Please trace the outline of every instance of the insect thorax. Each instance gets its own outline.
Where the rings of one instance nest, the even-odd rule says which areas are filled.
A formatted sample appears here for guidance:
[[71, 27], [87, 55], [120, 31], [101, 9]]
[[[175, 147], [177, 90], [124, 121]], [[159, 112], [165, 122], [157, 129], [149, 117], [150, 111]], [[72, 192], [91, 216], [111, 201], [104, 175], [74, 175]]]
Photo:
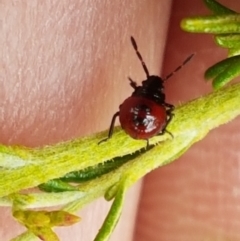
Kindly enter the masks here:
[[142, 86], [137, 86], [135, 90], [132, 94], [132, 96], [138, 96], [146, 98], [152, 100], [161, 105], [165, 102], [165, 96], [164, 91], [163, 80], [158, 76], [150, 76], [146, 81], [145, 79], [142, 83]]

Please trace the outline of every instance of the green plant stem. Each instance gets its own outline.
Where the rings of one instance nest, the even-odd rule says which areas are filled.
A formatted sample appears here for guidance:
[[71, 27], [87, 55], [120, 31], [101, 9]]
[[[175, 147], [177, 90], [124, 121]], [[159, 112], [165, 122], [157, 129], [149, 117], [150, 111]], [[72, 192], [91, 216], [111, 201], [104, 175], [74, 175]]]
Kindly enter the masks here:
[[103, 226], [102, 226], [94, 240], [95, 241], [106, 241], [108, 240], [116, 225], [120, 217], [122, 210], [124, 199], [126, 191], [126, 187], [123, 183], [123, 185], [119, 187], [115, 197], [114, 201], [108, 214], [104, 222]]
[[[130, 153], [139, 147], [145, 146], [145, 142], [133, 140], [125, 135], [119, 128], [115, 136], [108, 142], [103, 145], [96, 145], [99, 139], [99, 135], [84, 139], [60, 144], [60, 145], [34, 150], [22, 149], [28, 153], [30, 152], [35, 161], [34, 165], [29, 165], [15, 169], [1, 170], [0, 183], [0, 196], [5, 196], [23, 189], [35, 186], [52, 179], [62, 176], [71, 171], [77, 170], [87, 166], [95, 165], [108, 159]], [[186, 143], [187, 146], [200, 136], [219, 125], [224, 123], [234, 118], [239, 114], [240, 93], [239, 84], [214, 92], [211, 94], [178, 107], [175, 111], [175, 116], [168, 129], [175, 135], [173, 139], [166, 135], [175, 146], [169, 150], [167, 141], [141, 156], [149, 156], [149, 159], [154, 159], [156, 156], [150, 153], [161, 151], [161, 158], [157, 157], [158, 160], [150, 163], [156, 163], [151, 169], [166, 163], [175, 151], [173, 150], [179, 150], [179, 142]], [[14, 158], [15, 149], [8, 148], [9, 154], [4, 156], [4, 158]], [[163, 137], [156, 137], [151, 140], [152, 143], [156, 143]], [[0, 152], [0, 164], [3, 157]], [[122, 166], [131, 165], [128, 163]]]

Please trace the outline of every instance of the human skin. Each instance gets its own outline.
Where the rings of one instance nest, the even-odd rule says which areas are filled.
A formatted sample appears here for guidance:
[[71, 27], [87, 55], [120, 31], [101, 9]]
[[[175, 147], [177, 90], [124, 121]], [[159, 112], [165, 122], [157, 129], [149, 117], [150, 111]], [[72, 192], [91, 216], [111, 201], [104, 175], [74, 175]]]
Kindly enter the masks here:
[[[16, 144], [34, 147], [57, 143], [61, 141], [88, 135], [108, 128], [112, 114], [116, 112], [119, 105], [132, 91], [126, 77], [130, 76], [139, 83], [145, 78], [144, 73], [129, 41], [130, 34], [135, 37], [151, 74], [160, 74], [167, 32], [171, 1], [138, 1], [130, 2], [125, 0], [116, 2], [98, 1], [40, 1], [33, 0], [28, 2], [4, 1], [0, 6], [1, 32], [1, 69], [0, 84], [1, 112], [0, 116], [1, 132], [0, 141], [5, 144]], [[235, 121], [209, 134], [205, 141], [196, 145], [175, 164], [160, 169], [147, 176], [141, 198], [136, 226], [135, 240], [167, 241], [182, 240], [238, 240], [237, 224], [240, 214], [237, 208], [239, 195], [238, 189], [239, 179], [237, 175], [237, 141], [236, 130], [239, 130], [239, 121]], [[192, 52], [198, 53], [192, 61], [166, 83], [167, 101], [176, 104], [199, 96], [211, 90], [210, 84], [204, 83], [202, 75], [205, 69], [215, 62], [225, 57], [226, 53], [215, 46], [211, 38], [200, 35], [190, 35], [179, 30], [179, 19], [185, 16], [207, 12], [201, 1], [183, 0], [185, 1], [174, 1], [174, 10], [171, 19], [170, 38], [167, 43], [164, 63], [163, 76], [167, 74], [177, 66]], [[109, 207], [104, 200], [98, 200], [78, 214], [82, 217], [82, 221], [72, 227], [57, 229], [61, 241], [92, 241]], [[140, 183], [130, 191], [126, 199], [125, 211], [110, 241], [133, 240], [132, 236], [137, 203], [139, 198]], [[9, 209], [2, 208], [0, 219], [0, 240], [8, 240], [22, 230], [11, 218]], [[235, 3], [231, 0], [227, 4]]]
[[[7, 145], [20, 145], [35, 147], [58, 143], [62, 141], [89, 135], [108, 128], [113, 113], [117, 111], [120, 103], [133, 91], [126, 77], [130, 76], [139, 83], [146, 77], [131, 45], [130, 36], [134, 36], [152, 73], [159, 74], [164, 51], [171, 1], [144, 0], [140, 2], [95, 0], [91, 1], [82, 0], [42, 1], [33, 0], [29, 1], [5, 1], [1, 2], [0, 11], [0, 37], [1, 55], [0, 62], [1, 70], [0, 81], [1, 86], [0, 91], [1, 104], [0, 121], [1, 130], [0, 141]], [[108, 211], [109, 203], [101, 199], [77, 214], [83, 219], [80, 223], [67, 228], [57, 228], [61, 241], [90, 241], [94, 238]], [[138, 184], [129, 194], [126, 199], [125, 214], [114, 235], [111, 239], [115, 241], [120, 240], [132, 240], [133, 229], [140, 187]], [[24, 230], [11, 218], [11, 209], [1, 208], [0, 223], [1, 228], [0, 237], [2, 241], [8, 240]]]

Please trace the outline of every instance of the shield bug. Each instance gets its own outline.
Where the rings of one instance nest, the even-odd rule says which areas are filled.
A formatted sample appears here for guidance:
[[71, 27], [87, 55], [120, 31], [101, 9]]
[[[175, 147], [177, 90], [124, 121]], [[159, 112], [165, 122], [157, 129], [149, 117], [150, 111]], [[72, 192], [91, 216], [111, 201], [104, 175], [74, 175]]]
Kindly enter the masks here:
[[111, 138], [113, 134], [113, 131], [116, 118], [119, 117], [120, 123], [123, 130], [130, 136], [135, 139], [142, 139], [147, 141], [147, 146], [149, 146], [149, 139], [154, 136], [158, 135], [162, 135], [167, 132], [172, 136], [172, 134], [167, 131], [167, 127], [174, 115], [173, 113], [174, 107], [173, 105], [165, 102], [164, 82], [168, 79], [183, 67], [186, 63], [190, 61], [194, 54], [190, 55], [185, 61], [172, 72], [164, 78], [158, 77], [160, 76], [150, 75], [147, 67], [138, 49], [137, 43], [133, 37], [131, 37], [131, 42], [134, 49], [138, 58], [141, 62], [143, 68], [146, 75], [146, 80], [142, 81], [142, 85], [138, 86], [136, 82], [129, 77], [130, 85], [134, 90], [131, 96], [126, 99], [119, 107], [119, 111], [114, 114], [112, 118], [111, 124], [109, 130], [108, 137], [100, 141], [99, 144]]

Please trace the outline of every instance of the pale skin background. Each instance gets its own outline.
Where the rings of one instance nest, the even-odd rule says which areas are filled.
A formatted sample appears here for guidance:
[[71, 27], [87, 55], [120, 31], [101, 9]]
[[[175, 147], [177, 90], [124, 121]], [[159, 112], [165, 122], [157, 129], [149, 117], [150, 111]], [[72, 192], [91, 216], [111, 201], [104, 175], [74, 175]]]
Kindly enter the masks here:
[[[129, 2], [125, 0], [119, 1], [88, 0], [14, 1], [5, 0], [0, 2], [0, 92], [1, 104], [0, 108], [1, 144], [19, 144], [34, 147], [58, 142], [91, 134], [108, 128], [112, 114], [116, 112], [119, 105], [132, 91], [126, 77], [130, 76], [140, 84], [145, 75], [128, 40], [131, 34], [135, 37], [149, 69], [152, 74], [166, 75], [182, 62], [190, 53], [197, 52], [195, 58], [166, 84], [167, 102], [176, 104], [195, 98], [211, 90], [211, 86], [203, 81], [203, 73], [207, 67], [226, 56], [226, 51], [217, 48], [210, 36], [186, 34], [179, 29], [179, 21], [183, 16], [208, 13], [201, 0], [190, 0], [174, 1], [170, 25], [168, 26], [171, 9], [171, 1], [146, 0]], [[234, 241], [240, 239], [240, 199], [239, 156], [240, 123], [239, 118], [229, 124], [213, 131], [205, 140], [197, 144], [175, 163], [154, 172], [147, 176], [144, 182], [142, 195], [140, 199], [140, 183], [131, 189], [127, 197], [123, 215], [111, 241], [130, 240], [143, 241], [147, 240], [156, 241]], [[102, 200], [98, 200], [79, 213], [83, 221], [70, 228], [57, 229], [62, 241], [92, 241], [110, 206]], [[9, 209], [1, 208], [0, 223], [0, 240], [6, 241], [13, 237], [23, 229], [12, 220]], [[240, 10], [234, 0], [220, 1]], [[140, 205], [136, 222], [135, 218], [139, 199]], [[135, 238], [133, 238], [134, 222], [136, 226]], [[168, 39], [166, 33], [170, 27]]]

